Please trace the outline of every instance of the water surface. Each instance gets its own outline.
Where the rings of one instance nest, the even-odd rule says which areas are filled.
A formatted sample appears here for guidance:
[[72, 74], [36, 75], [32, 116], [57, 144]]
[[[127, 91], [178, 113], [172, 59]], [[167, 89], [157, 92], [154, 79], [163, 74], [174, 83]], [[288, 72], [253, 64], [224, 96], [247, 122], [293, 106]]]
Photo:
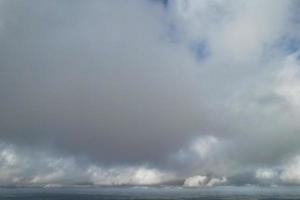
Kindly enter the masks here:
[[159, 200], [157, 199], [166, 200], [177, 200], [181, 199], [186, 200], [219, 200], [223, 199], [230, 200], [252, 200], [291, 199], [300, 199], [300, 187], [256, 187], [252, 186], [244, 187], [235, 187], [227, 186], [225, 187], [199, 188], [167, 187], [110, 187], [96, 188], [92, 187], [68, 188], [0, 188], [0, 199], [15, 200], [97, 200], [95, 199], [104, 200]]

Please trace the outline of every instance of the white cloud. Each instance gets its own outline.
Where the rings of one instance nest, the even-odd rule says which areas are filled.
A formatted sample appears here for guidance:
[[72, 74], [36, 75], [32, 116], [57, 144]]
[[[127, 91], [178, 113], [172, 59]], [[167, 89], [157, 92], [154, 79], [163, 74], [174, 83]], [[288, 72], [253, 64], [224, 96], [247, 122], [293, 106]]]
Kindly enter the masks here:
[[211, 178], [207, 184], [207, 186], [215, 186], [222, 185], [226, 185], [227, 181], [227, 178], [225, 177], [221, 177], [223, 178]]
[[[184, 173], [183, 174], [179, 172], [178, 176], [184, 178], [187, 176], [184, 174], [203, 174], [199, 176], [192, 177], [189, 179], [185, 179], [185, 185], [193, 185], [195, 181], [200, 183], [198, 184], [204, 184], [208, 186], [212, 185], [216, 185], [220, 183], [219, 179], [214, 177], [232, 176], [235, 172], [235, 170], [239, 170], [239, 165], [232, 159], [228, 157], [231, 152], [231, 141], [211, 135], [204, 135], [193, 140], [170, 157], [170, 161], [173, 165], [181, 168]], [[205, 179], [203, 175], [208, 175], [206, 174], [210, 174], [213, 176], [205, 176]], [[222, 179], [223, 180], [222, 184], [226, 182]]]
[[287, 184], [298, 185], [300, 184], [300, 156], [296, 156], [286, 163], [283, 167], [282, 173], [280, 175], [280, 179], [283, 183]]
[[260, 168], [256, 170], [255, 176], [259, 183], [273, 185], [273, 184], [294, 185], [300, 185], [300, 155], [295, 155], [297, 156], [292, 157], [289, 159], [282, 161], [282, 163], [278, 165], [273, 168]]
[[0, 146], [0, 186], [7, 186], [12, 185], [21, 186], [26, 185], [52, 187], [57, 187], [65, 185], [90, 184], [102, 186], [119, 185], [155, 185], [174, 180], [176, 178], [174, 173], [144, 166], [143, 165], [139, 166], [121, 167], [122, 166], [106, 168], [88, 162], [83, 165], [79, 161], [67, 156], [59, 157], [46, 152], [27, 152], [26, 150], [2, 143]]
[[257, 169], [255, 175], [256, 178], [260, 180], [270, 180], [276, 177], [278, 174], [277, 172], [271, 169], [265, 168], [260, 168], [262, 169]]
[[107, 169], [100, 168], [96, 166], [92, 166], [88, 168], [88, 174], [91, 175], [92, 182], [97, 185], [116, 185], [114, 186], [123, 185], [154, 185], [163, 183], [174, 179], [175, 177], [173, 173], [167, 172], [163, 172], [156, 169], [146, 167], [142, 166], [134, 167], [119, 167]]
[[[32, 152], [27, 149], [18, 148], [12, 145], [1, 143], [0, 148], [0, 186], [21, 186], [28, 185], [33, 186], [56, 187], [86, 184], [102, 186], [142, 185], [159, 185], [181, 179], [182, 174], [178, 174], [174, 171], [162, 170], [145, 165], [104, 167], [88, 162], [81, 164], [80, 161], [68, 156], [57, 156], [48, 152]], [[277, 184], [300, 185], [300, 156], [294, 156], [286, 162], [276, 165], [271, 168], [264, 168], [256, 167], [254, 176], [259, 184], [272, 185]], [[225, 185], [232, 184], [230, 176], [232, 176], [232, 171], [226, 170], [218, 174], [217, 170], [222, 171], [223, 166], [218, 166], [214, 168], [214, 164], [221, 161], [208, 162], [204, 160], [204, 164], [199, 164], [194, 158], [191, 163], [185, 162], [187, 168], [189, 169], [189, 165], [199, 166], [198, 170], [205, 169], [205, 165], [212, 168], [212, 172], [209, 176], [207, 172], [203, 171], [205, 175], [196, 175], [184, 179], [183, 187], [196, 187]], [[194, 169], [190, 171], [198, 171]]]
[[171, 3], [171, 13], [175, 24], [183, 34], [184, 38], [189, 41], [195, 42], [205, 40], [209, 45], [214, 60], [232, 59], [230, 62], [242, 62], [260, 59], [267, 47], [272, 44], [286, 33], [288, 24], [287, 22], [290, 16], [290, 11], [292, 4], [290, 1], [234, 1], [230, 0], [224, 1], [217, 0], [205, 1], [199, 1], [195, 0], [185, 1], [178, 0]]
[[190, 178], [185, 179], [184, 184], [184, 186], [189, 187], [195, 187], [207, 185], [206, 184], [208, 178], [206, 176], [202, 176], [198, 175], [199, 176], [188, 177]]
[[189, 158], [190, 157], [196, 157], [196, 159], [200, 161], [209, 159], [215, 156], [225, 142], [221, 141], [217, 138], [211, 135], [206, 135], [197, 138], [193, 140], [184, 147], [177, 152], [174, 157], [175, 159], [183, 161]]
[[185, 179], [183, 186], [186, 187], [198, 187], [209, 186], [209, 187], [213, 186], [222, 185], [226, 183], [227, 181], [226, 177], [218, 178], [213, 178], [206, 176], [199, 175], [191, 177]]
[[296, 52], [286, 57], [282, 68], [280, 70], [276, 76], [276, 85], [275, 92], [282, 97], [295, 109], [299, 112], [300, 106], [300, 70], [299, 72], [300, 67], [300, 63], [299, 58], [300, 52]]
[[200, 158], [200, 159], [204, 159], [212, 154], [215, 150], [215, 149], [219, 148], [220, 143], [218, 139], [216, 137], [212, 136], [203, 136], [205, 137], [198, 138], [194, 141], [192, 143], [190, 147], [190, 150], [194, 152], [201, 157]]

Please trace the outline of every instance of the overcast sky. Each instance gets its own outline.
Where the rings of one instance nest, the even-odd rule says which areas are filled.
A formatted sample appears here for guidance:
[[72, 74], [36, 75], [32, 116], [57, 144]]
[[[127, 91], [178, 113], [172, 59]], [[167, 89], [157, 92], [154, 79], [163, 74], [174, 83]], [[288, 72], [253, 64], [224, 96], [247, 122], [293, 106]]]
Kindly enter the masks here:
[[189, 186], [241, 185], [247, 184], [268, 185], [300, 185], [300, 34], [299, 1], [289, 0], [163, 0], [25, 0], [0, 0], [0, 186], [56, 186], [82, 184], [105, 185], [144, 185], [173, 184]]

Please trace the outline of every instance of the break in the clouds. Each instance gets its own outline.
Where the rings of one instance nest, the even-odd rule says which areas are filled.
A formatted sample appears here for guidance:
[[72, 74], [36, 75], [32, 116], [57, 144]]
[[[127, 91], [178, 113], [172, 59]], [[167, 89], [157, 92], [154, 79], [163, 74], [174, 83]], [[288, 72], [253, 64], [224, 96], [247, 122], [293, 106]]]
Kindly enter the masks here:
[[105, 1], [35, 0], [22, 1], [12, 0], [0, 0], [0, 12], [0, 185], [38, 186], [81, 185], [142, 185], [175, 184], [189, 186], [240, 185], [244, 184], [275, 185], [280, 184], [291, 185], [300, 184], [299, 144], [300, 138], [300, 40], [298, 8], [300, 3], [292, 0], [236, 1], [227, 0], [121, 1], [109, 0]]

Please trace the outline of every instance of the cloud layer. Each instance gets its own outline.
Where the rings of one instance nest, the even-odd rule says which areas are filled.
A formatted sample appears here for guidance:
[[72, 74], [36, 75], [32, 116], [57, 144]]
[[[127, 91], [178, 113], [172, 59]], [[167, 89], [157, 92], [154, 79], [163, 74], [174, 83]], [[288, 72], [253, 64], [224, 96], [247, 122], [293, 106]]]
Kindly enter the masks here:
[[300, 82], [299, 20], [296, 12], [300, 4], [294, 0], [238, 1], [227, 0], [123, 1], [47, 1], [31, 0], [27, 1], [1, 0], [0, 5], [0, 90], [1, 94], [0, 113], [0, 185], [65, 185], [84, 184], [107, 185], [136, 185], [181, 184], [188, 186], [210, 186], [226, 184], [240, 185], [245, 184], [300, 184], [299, 152]]

